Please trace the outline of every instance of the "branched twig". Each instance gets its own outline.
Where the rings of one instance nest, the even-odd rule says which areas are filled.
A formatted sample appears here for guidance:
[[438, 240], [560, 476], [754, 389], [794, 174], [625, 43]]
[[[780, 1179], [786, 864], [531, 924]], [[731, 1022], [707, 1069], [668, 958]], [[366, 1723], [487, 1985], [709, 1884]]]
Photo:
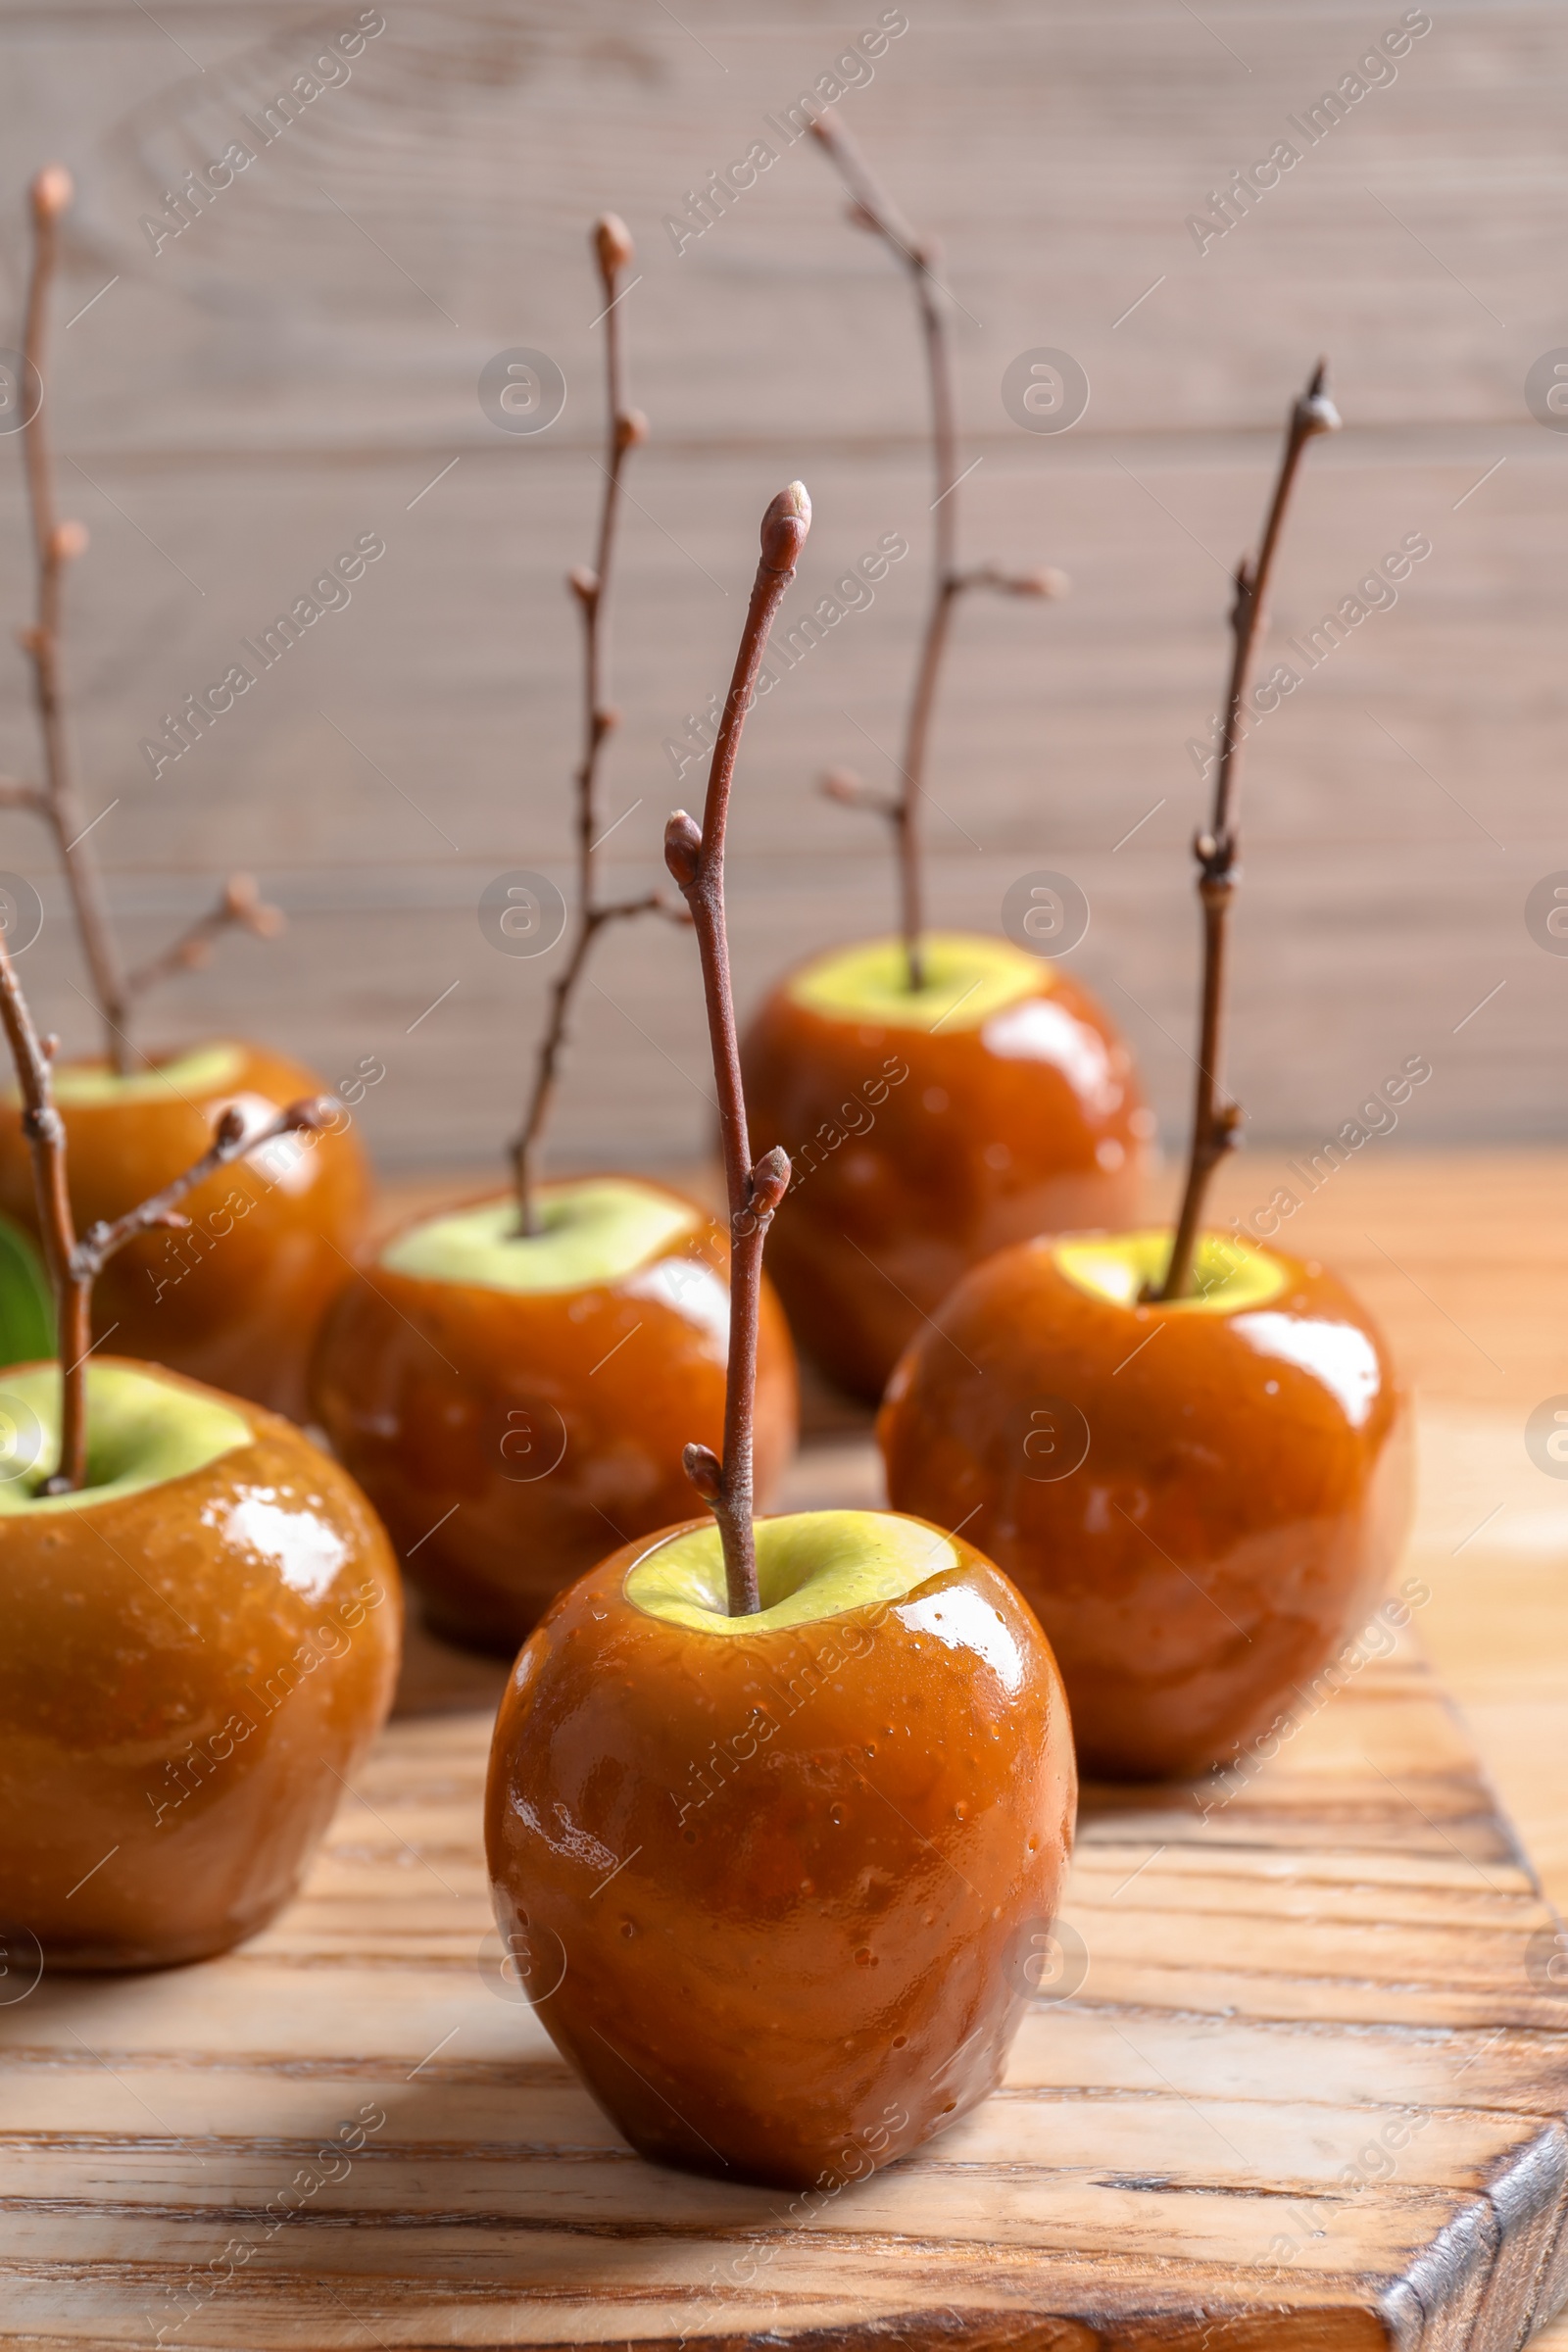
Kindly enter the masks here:
[[262, 900], [253, 876], [241, 873], [230, 877], [217, 905], [161, 953], [133, 970], [124, 979], [125, 996], [131, 1000], [159, 982], [183, 970], [202, 968], [211, 960], [212, 942], [230, 927], [243, 928], [266, 940], [278, 936], [287, 926], [282, 910]]
[[65, 723], [60, 635], [65, 568], [87, 548], [87, 533], [77, 521], [58, 521], [45, 421], [47, 400], [44, 391], [48, 301], [57, 262], [58, 224], [74, 194], [70, 173], [57, 165], [38, 172], [30, 189], [33, 248], [25, 316], [23, 447], [37, 575], [35, 619], [21, 641], [30, 660], [44, 757], [44, 814], [56, 838], [105, 1032], [106, 1050], [113, 1067], [123, 1075], [130, 1066], [125, 1031], [128, 1008], [122, 964], [95, 858], [81, 840], [86, 824], [74, 782]]
[[[835, 120], [824, 115], [811, 122], [811, 132], [832, 159], [851, 197], [851, 220], [882, 238], [908, 272], [918, 308], [925, 346], [931, 408], [935, 530], [932, 599], [921, 642], [906, 727], [897, 794], [858, 800], [887, 818], [893, 831], [900, 883], [901, 925], [911, 991], [923, 985], [923, 919], [919, 821], [932, 713], [955, 603], [965, 591], [986, 586], [1011, 595], [1058, 595], [1066, 585], [1063, 574], [1044, 570], [1012, 575], [989, 565], [963, 572], [956, 564], [958, 450], [945, 297], [935, 275], [936, 247], [919, 237], [870, 172], [854, 141]], [[845, 801], [851, 797], [824, 778], [829, 797]], [[839, 785], [851, 771], [834, 770]]]
[[247, 1134], [243, 1114], [233, 1105], [222, 1113], [210, 1148], [192, 1167], [155, 1196], [112, 1222], [96, 1221], [78, 1240], [69, 1196], [65, 1124], [53, 1102], [51, 1065], [59, 1040], [39, 1039], [3, 937], [0, 933], [0, 1014], [14, 1061], [23, 1103], [22, 1126], [32, 1161], [39, 1224], [56, 1304], [63, 1388], [60, 1464], [43, 1491], [49, 1494], [79, 1491], [85, 1481], [87, 1445], [85, 1366], [90, 1353], [91, 1289], [104, 1266], [133, 1237], [152, 1228], [189, 1225], [176, 1204], [216, 1170], [286, 1134], [322, 1129], [341, 1107], [330, 1096], [295, 1102], [259, 1130]]
[[594, 856], [599, 836], [597, 782], [601, 748], [618, 722], [618, 712], [604, 702], [605, 616], [623, 465], [628, 452], [648, 440], [648, 423], [641, 412], [625, 406], [617, 281], [636, 257], [631, 237], [619, 218], [606, 214], [595, 222], [592, 238], [605, 299], [608, 448], [595, 567], [574, 566], [566, 582], [578, 605], [584, 629], [584, 750], [574, 777], [578, 881], [575, 935], [564, 965], [552, 987], [550, 1012], [541, 1043], [533, 1087], [520, 1130], [512, 1147], [521, 1235], [539, 1231], [534, 1194], [538, 1151], [552, 1104], [574, 994], [599, 933], [610, 924], [669, 907], [661, 892], [610, 905], [596, 901]]
[[265, 1146], [290, 1134], [321, 1131], [334, 1119], [340, 1106], [333, 1096], [304, 1099], [284, 1108], [261, 1128], [248, 1132], [243, 1113], [232, 1105], [222, 1113], [214, 1132], [214, 1142], [198, 1161], [159, 1193], [112, 1222], [96, 1221], [76, 1245], [75, 1263], [80, 1276], [92, 1282], [111, 1258], [136, 1234], [157, 1227], [184, 1228], [191, 1221], [177, 1210], [177, 1203], [213, 1174], [239, 1158], [247, 1157]]
[[1327, 393], [1327, 363], [1321, 361], [1290, 413], [1279, 469], [1257, 558], [1242, 558], [1236, 572], [1230, 620], [1233, 648], [1210, 825], [1194, 840], [1203, 922], [1203, 982], [1194, 1117], [1187, 1178], [1169, 1264], [1155, 1298], [1164, 1301], [1189, 1296], [1204, 1200], [1213, 1169], [1235, 1144], [1242, 1116], [1239, 1104], [1218, 1100], [1218, 1072], [1222, 1050], [1228, 915], [1239, 873], [1236, 806], [1242, 715], [1257, 638], [1265, 620], [1268, 586], [1291, 490], [1307, 441], [1339, 428], [1340, 416]]
[[58, 224], [74, 194], [71, 174], [53, 165], [37, 172], [29, 190], [33, 239], [24, 326], [22, 441], [37, 579], [34, 621], [20, 637], [30, 663], [43, 751], [43, 785], [0, 779], [0, 808], [24, 808], [42, 817], [55, 837], [105, 1033], [106, 1052], [112, 1067], [122, 1076], [131, 1068], [129, 1019], [133, 999], [154, 982], [204, 961], [208, 941], [232, 923], [270, 937], [283, 925], [277, 910], [264, 906], [247, 877], [234, 877], [216, 910], [191, 927], [174, 946], [127, 976], [110, 919], [102, 881], [74, 781], [66, 722], [62, 652], [63, 594], [66, 568], [89, 544], [84, 525], [57, 517], [44, 388], [49, 301], [58, 260]]
[[671, 815], [665, 830], [665, 861], [690, 909], [699, 947], [719, 1111], [731, 1238], [729, 1345], [722, 1461], [704, 1446], [688, 1445], [683, 1455], [688, 1477], [712, 1509], [722, 1542], [729, 1614], [754, 1614], [760, 1607], [753, 1516], [755, 1394], [762, 1251], [767, 1229], [790, 1181], [790, 1159], [777, 1147], [752, 1164], [727, 949], [724, 895], [724, 838], [731, 780], [747, 710], [750, 706], [771, 622], [791, 579], [810, 522], [810, 504], [803, 484], [794, 483], [771, 502], [761, 525], [761, 552], [734, 669], [713, 751], [701, 830], [684, 810]]

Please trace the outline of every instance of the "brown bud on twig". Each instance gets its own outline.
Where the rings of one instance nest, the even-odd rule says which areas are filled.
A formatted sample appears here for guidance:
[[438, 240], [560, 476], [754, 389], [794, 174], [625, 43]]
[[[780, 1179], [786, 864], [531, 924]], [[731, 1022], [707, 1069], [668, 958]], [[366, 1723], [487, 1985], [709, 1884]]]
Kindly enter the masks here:
[[287, 918], [281, 909], [263, 900], [253, 876], [242, 872], [230, 875], [224, 889], [221, 911], [228, 920], [242, 926], [260, 938], [272, 938], [280, 935], [287, 927]]
[[751, 1173], [750, 1209], [755, 1216], [770, 1216], [784, 1197], [791, 1179], [791, 1161], [782, 1149], [775, 1146], [754, 1167]]
[[72, 175], [64, 166], [51, 165], [41, 169], [33, 178], [30, 191], [31, 203], [35, 220], [41, 223], [58, 218], [70, 206], [74, 193]]
[[1343, 420], [1327, 389], [1328, 362], [1324, 359], [1318, 363], [1305, 393], [1297, 405], [1297, 420], [1298, 429], [1307, 437], [1340, 429]]
[[1016, 596], [1052, 599], [1065, 595], [1071, 586], [1067, 573], [1053, 567], [1039, 567], [1026, 572], [1004, 576], [1002, 584], [1005, 592]]
[[46, 641], [44, 631], [32, 626], [22, 626], [16, 632], [17, 641], [22, 650], [31, 658], [35, 659], [43, 652]]
[[633, 409], [620, 414], [615, 420], [615, 439], [617, 450], [626, 450], [644, 445], [649, 440], [650, 428], [646, 415], [641, 410]]
[[794, 481], [771, 501], [762, 520], [760, 538], [762, 562], [774, 573], [790, 573], [794, 567], [808, 531], [811, 518], [811, 507], [809, 497], [803, 482]]
[[693, 1443], [683, 1448], [683, 1466], [690, 1482], [707, 1501], [712, 1502], [718, 1499], [722, 1491], [722, 1470], [717, 1457], [708, 1446]]
[[599, 589], [598, 574], [590, 567], [578, 564], [570, 567], [565, 576], [568, 589], [585, 607], [591, 605], [597, 596]]
[[75, 520], [64, 520], [55, 526], [50, 539], [49, 550], [51, 558], [57, 563], [67, 563], [78, 558], [85, 552], [89, 542], [89, 535], [85, 525]]
[[672, 813], [666, 824], [664, 836], [664, 857], [667, 869], [681, 890], [689, 888], [696, 880], [700, 867], [703, 844], [701, 831], [695, 820], [684, 809]]
[[989, 564], [969, 571], [951, 575], [951, 587], [957, 592], [980, 588], [992, 589], [998, 593], [1025, 597], [1051, 598], [1065, 594], [1070, 585], [1067, 574], [1051, 567], [1039, 567], [1020, 573], [1008, 572]]
[[881, 224], [869, 208], [855, 200], [846, 209], [846, 217], [853, 225], [872, 233], [881, 233]]
[[897, 818], [900, 807], [898, 796], [872, 789], [855, 770], [839, 767], [824, 772], [818, 779], [818, 787], [825, 797], [841, 805], [888, 818]]
[[243, 1113], [235, 1106], [229, 1105], [221, 1114], [215, 1133], [214, 1143], [226, 1149], [239, 1142], [245, 1134], [245, 1121]]
[[592, 234], [597, 259], [602, 274], [609, 280], [621, 270], [630, 267], [635, 257], [635, 247], [629, 231], [621, 218], [612, 213], [600, 215], [595, 222]]
[[327, 1094], [313, 1098], [303, 1099], [289, 1105], [280, 1117], [290, 1127], [301, 1132], [320, 1132], [328, 1130], [345, 1107], [335, 1095]]

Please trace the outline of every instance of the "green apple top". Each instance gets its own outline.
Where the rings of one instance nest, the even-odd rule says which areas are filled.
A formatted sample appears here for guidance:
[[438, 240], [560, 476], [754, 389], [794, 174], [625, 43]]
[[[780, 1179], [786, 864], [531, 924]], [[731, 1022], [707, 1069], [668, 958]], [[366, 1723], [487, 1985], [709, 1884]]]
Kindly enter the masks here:
[[53, 1092], [57, 1103], [65, 1107], [104, 1105], [123, 1102], [161, 1101], [185, 1098], [202, 1100], [236, 1083], [246, 1064], [246, 1051], [236, 1044], [217, 1040], [192, 1049], [172, 1059], [122, 1076], [104, 1063], [57, 1064], [53, 1074]]
[[1050, 990], [1054, 980], [1050, 964], [1004, 940], [962, 933], [933, 932], [923, 937], [924, 980], [918, 991], [909, 989], [907, 952], [902, 940], [890, 938], [830, 951], [808, 963], [784, 984], [787, 999], [828, 1019], [928, 1031], [940, 1025], [943, 1035], [979, 1028], [998, 1011]]
[[226, 1452], [254, 1442], [250, 1423], [211, 1392], [162, 1377], [153, 1367], [108, 1361], [87, 1365], [88, 1444], [86, 1484], [76, 1491], [46, 1496], [40, 1491], [60, 1458], [61, 1379], [58, 1364], [38, 1363], [0, 1371], [0, 1516], [64, 1512], [113, 1501], [201, 1469]]
[[699, 1633], [739, 1641], [775, 1631], [796, 1630], [846, 1612], [900, 1600], [929, 1580], [960, 1565], [958, 1552], [947, 1537], [923, 1521], [887, 1512], [829, 1509], [755, 1521], [760, 1612], [729, 1615], [721, 1541], [715, 1523], [687, 1528], [656, 1544], [629, 1569], [623, 1589], [627, 1599], [646, 1614]]
[[560, 1292], [615, 1283], [704, 1228], [702, 1211], [662, 1190], [619, 1177], [541, 1185], [535, 1198], [542, 1230], [530, 1237], [518, 1233], [518, 1209], [514, 1194], [442, 1214], [402, 1230], [382, 1250], [381, 1264], [408, 1277], [518, 1293]]
[[1152, 1301], [1144, 1296], [1163, 1279], [1174, 1236], [1168, 1227], [1110, 1234], [1068, 1237], [1047, 1245], [1059, 1272], [1080, 1291], [1123, 1307], [1157, 1304], [1163, 1313], [1229, 1315], [1259, 1306], [1280, 1294], [1290, 1281], [1289, 1269], [1268, 1250], [1214, 1232], [1203, 1233], [1195, 1251], [1196, 1292], [1191, 1296], [1168, 1301]]

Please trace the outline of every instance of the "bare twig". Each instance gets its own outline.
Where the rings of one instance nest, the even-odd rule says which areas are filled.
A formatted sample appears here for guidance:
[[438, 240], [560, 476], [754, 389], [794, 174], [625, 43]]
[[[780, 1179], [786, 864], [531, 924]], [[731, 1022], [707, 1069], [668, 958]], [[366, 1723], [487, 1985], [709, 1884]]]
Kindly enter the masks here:
[[177, 1203], [213, 1174], [237, 1159], [248, 1157], [268, 1144], [292, 1134], [322, 1131], [332, 1123], [341, 1107], [334, 1097], [324, 1096], [299, 1100], [258, 1129], [248, 1132], [243, 1114], [232, 1105], [221, 1114], [207, 1152], [161, 1192], [112, 1222], [99, 1221], [90, 1227], [75, 1248], [77, 1274], [90, 1283], [115, 1254], [137, 1234], [156, 1227], [184, 1228], [191, 1221], [177, 1210]]
[[[937, 250], [932, 242], [920, 239], [867, 167], [855, 142], [835, 119], [824, 115], [811, 122], [811, 132], [832, 159], [851, 198], [851, 220], [881, 237], [908, 272], [918, 309], [926, 354], [931, 412], [935, 525], [932, 596], [917, 660], [904, 740], [899, 791], [887, 798], [859, 798], [857, 803], [886, 817], [893, 830], [900, 886], [901, 924], [910, 991], [923, 985], [923, 911], [919, 823], [932, 715], [955, 603], [967, 590], [983, 587], [1019, 595], [1056, 595], [1066, 587], [1064, 575], [1050, 570], [1008, 575], [990, 565], [965, 571], [956, 567], [957, 493], [961, 479], [945, 297], [935, 275]], [[830, 798], [851, 798], [823, 779]]]
[[713, 751], [701, 830], [684, 810], [671, 815], [665, 830], [665, 861], [690, 909], [698, 940], [719, 1111], [731, 1237], [729, 1351], [721, 1462], [706, 1446], [689, 1445], [683, 1453], [687, 1474], [713, 1510], [723, 1547], [729, 1614], [755, 1614], [760, 1606], [753, 1520], [755, 1394], [762, 1252], [767, 1228], [790, 1180], [790, 1161], [777, 1147], [752, 1164], [728, 957], [724, 895], [724, 842], [729, 796], [737, 751], [772, 620], [790, 582], [810, 522], [810, 504], [804, 486], [795, 482], [771, 502], [761, 525], [761, 552], [734, 669]]
[[1155, 1298], [1164, 1301], [1190, 1296], [1204, 1199], [1214, 1168], [1236, 1142], [1242, 1115], [1239, 1104], [1218, 1100], [1218, 1073], [1223, 1044], [1228, 915], [1239, 873], [1236, 811], [1242, 717], [1257, 637], [1265, 622], [1268, 586], [1290, 494], [1307, 441], [1339, 428], [1340, 418], [1327, 390], [1327, 361], [1320, 363], [1290, 412], [1279, 469], [1256, 561], [1244, 556], [1236, 570], [1230, 622], [1233, 647], [1210, 826], [1194, 839], [1203, 924], [1203, 984], [1193, 1128], [1186, 1183], [1169, 1263]]
[[330, 1096], [296, 1102], [248, 1135], [243, 1114], [233, 1105], [222, 1113], [210, 1148], [192, 1167], [158, 1194], [113, 1222], [97, 1221], [78, 1240], [69, 1194], [65, 1123], [53, 1101], [51, 1066], [58, 1040], [40, 1040], [0, 932], [0, 1016], [11, 1051], [23, 1102], [22, 1126], [32, 1162], [36, 1202], [45, 1257], [55, 1296], [63, 1391], [60, 1463], [43, 1490], [47, 1494], [78, 1491], [86, 1481], [86, 1364], [90, 1351], [91, 1297], [95, 1279], [112, 1257], [135, 1236], [155, 1227], [184, 1227], [190, 1223], [176, 1204], [218, 1169], [282, 1136], [324, 1128], [341, 1107]]
[[819, 788], [824, 796], [842, 805], [878, 814], [892, 821], [897, 821], [898, 802], [896, 795], [878, 791], [867, 784], [856, 770], [836, 766], [824, 772], [819, 779]]
[[539, 1231], [535, 1193], [537, 1155], [554, 1097], [574, 993], [600, 932], [612, 924], [669, 906], [662, 892], [607, 905], [596, 900], [594, 853], [599, 834], [597, 780], [602, 746], [618, 722], [618, 712], [604, 701], [605, 618], [623, 466], [628, 452], [648, 440], [647, 418], [625, 404], [617, 280], [636, 256], [631, 236], [618, 217], [607, 213], [595, 222], [592, 239], [606, 303], [607, 458], [595, 566], [574, 566], [566, 581], [582, 615], [584, 638], [583, 753], [574, 777], [578, 881], [575, 934], [564, 966], [552, 986], [550, 1009], [525, 1116], [511, 1149], [522, 1235]]
[[241, 873], [230, 877], [218, 903], [164, 951], [130, 972], [124, 982], [126, 996], [133, 999], [155, 984], [183, 970], [202, 968], [211, 960], [212, 943], [229, 928], [243, 928], [264, 939], [275, 938], [287, 927], [284, 913], [262, 899], [253, 876]]
[[65, 719], [61, 655], [63, 586], [66, 564], [85, 551], [88, 536], [81, 523], [57, 519], [43, 388], [48, 304], [57, 261], [59, 220], [74, 194], [70, 173], [53, 165], [37, 172], [30, 190], [33, 247], [24, 324], [24, 404], [35, 388], [38, 396], [23, 426], [22, 437], [37, 574], [35, 620], [22, 641], [30, 662], [44, 756], [44, 814], [56, 838], [105, 1032], [106, 1051], [114, 1068], [122, 1074], [131, 1066], [125, 1032], [128, 1009], [122, 967], [110, 921], [97, 859], [82, 838], [86, 822], [74, 783]]
[[204, 961], [210, 941], [230, 925], [242, 925], [267, 938], [282, 928], [282, 916], [263, 904], [248, 876], [233, 877], [218, 906], [166, 951], [127, 975], [112, 925], [99, 866], [75, 785], [66, 721], [62, 647], [65, 569], [89, 544], [83, 524], [58, 519], [44, 385], [49, 302], [58, 261], [58, 226], [74, 194], [71, 174], [58, 165], [38, 172], [31, 185], [32, 255], [24, 326], [22, 441], [37, 580], [34, 621], [20, 637], [31, 665], [43, 754], [42, 785], [0, 779], [0, 808], [24, 808], [44, 818], [56, 842], [103, 1026], [107, 1058], [121, 1076], [131, 1069], [130, 1015], [134, 999], [154, 983]]

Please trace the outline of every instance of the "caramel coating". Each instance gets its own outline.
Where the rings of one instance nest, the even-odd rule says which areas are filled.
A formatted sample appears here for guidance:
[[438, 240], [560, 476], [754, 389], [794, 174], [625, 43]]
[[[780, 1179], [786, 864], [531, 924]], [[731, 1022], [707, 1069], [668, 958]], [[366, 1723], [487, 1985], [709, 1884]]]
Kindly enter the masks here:
[[[411, 1276], [371, 1262], [340, 1294], [322, 1329], [312, 1377], [315, 1410], [338, 1453], [369, 1494], [422, 1596], [426, 1620], [453, 1640], [511, 1654], [555, 1595], [603, 1556], [606, 1543], [662, 1528], [693, 1504], [681, 1455], [688, 1442], [720, 1448], [725, 1386], [725, 1336], [712, 1319], [711, 1275], [727, 1280], [728, 1235], [702, 1211], [702, 1227], [616, 1282], [583, 1289], [520, 1294]], [[792, 1456], [797, 1437], [798, 1394], [793, 1347], [776, 1298], [764, 1281], [760, 1305], [756, 1429], [757, 1491], [763, 1495]], [[701, 1266], [706, 1280], [689, 1288], [659, 1275], [660, 1266]]]
[[[1261, 1308], [1234, 1314], [1114, 1304], [1070, 1283], [1044, 1243], [1005, 1250], [967, 1277], [898, 1365], [878, 1426], [893, 1506], [949, 1526], [963, 1523], [1017, 1585], [1053, 1642], [1069, 1694], [1081, 1769], [1097, 1778], [1189, 1778], [1229, 1760], [1299, 1704], [1313, 1677], [1373, 1611], [1404, 1544], [1411, 1509], [1411, 1424], [1407, 1398], [1373, 1320], [1333, 1274], [1274, 1250], [1289, 1280]], [[1087, 1455], [1065, 1475], [1053, 1475], [1088, 1436]], [[1307, 1368], [1303, 1357], [1329, 1367], [1341, 1391]]]
[[344, 1788], [390, 1708], [400, 1652], [403, 1600], [387, 1539], [352, 1480], [285, 1419], [226, 1398], [251, 1426], [255, 1439], [189, 1474], [100, 1503], [0, 1519], [0, 1918], [20, 1967], [36, 1936], [46, 1969], [144, 1969], [212, 1956], [259, 1931], [294, 1893]]
[[[255, 1162], [234, 1162], [198, 1187], [181, 1205], [192, 1221], [189, 1232], [155, 1231], [132, 1241], [107, 1267], [94, 1287], [94, 1338], [112, 1336], [119, 1351], [162, 1364], [225, 1391], [303, 1420], [309, 1353], [326, 1304], [345, 1281], [369, 1209], [369, 1172], [360, 1142], [345, 1118], [333, 1131], [275, 1146], [272, 1163], [291, 1167], [281, 1180]], [[60, 1104], [68, 1135], [70, 1190], [77, 1230], [119, 1217], [181, 1174], [209, 1148], [220, 1112], [236, 1100], [259, 1120], [303, 1098], [330, 1091], [308, 1067], [267, 1049], [246, 1045], [240, 1068], [223, 1085], [165, 1099]], [[32, 1174], [15, 1100], [0, 1103], [0, 1211], [37, 1234]]]
[[1011, 1243], [1039, 1233], [1128, 1222], [1137, 1212], [1142, 1176], [1141, 1093], [1125, 1045], [1090, 994], [1060, 970], [1044, 966], [1033, 1001], [1048, 1000], [1059, 1014], [1055, 1060], [1002, 1054], [987, 1044], [988, 1028], [923, 1031], [837, 1019], [790, 998], [786, 982], [767, 998], [744, 1038], [742, 1058], [754, 1152], [781, 1145], [795, 1161], [795, 1177], [768, 1240], [768, 1264], [798, 1344], [840, 1386], [874, 1402], [904, 1348], [968, 1268]]
[[1024, 1963], [1056, 1908], [1071, 1844], [1077, 1791], [1066, 1709], [1054, 1659], [1033, 1619], [992, 1565], [956, 1538], [959, 1563], [897, 1601], [741, 1641], [685, 1629], [641, 1611], [623, 1596], [624, 1578], [648, 1544], [618, 1550], [558, 1600], [518, 1657], [496, 1724], [486, 1802], [487, 1847], [498, 1924], [548, 2031], [634, 2148], [657, 2163], [789, 2187], [870, 2173], [956, 2122], [996, 2086], [1031, 1988]]

